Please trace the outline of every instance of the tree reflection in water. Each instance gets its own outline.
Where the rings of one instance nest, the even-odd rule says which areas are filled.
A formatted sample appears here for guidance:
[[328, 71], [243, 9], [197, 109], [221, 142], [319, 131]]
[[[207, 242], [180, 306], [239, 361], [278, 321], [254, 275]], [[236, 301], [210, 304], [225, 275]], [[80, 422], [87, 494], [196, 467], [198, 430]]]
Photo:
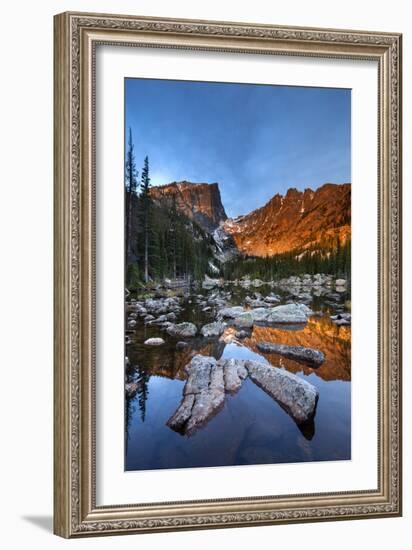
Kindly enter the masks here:
[[[129, 379], [137, 383], [137, 393], [134, 399], [127, 400], [126, 409], [126, 426], [128, 432], [134, 413], [134, 407], [138, 406], [142, 423], [146, 417], [146, 405], [149, 394], [149, 380], [152, 375], [183, 381], [187, 379], [185, 367], [196, 353], [220, 359], [227, 345], [234, 344], [249, 350], [274, 366], [284, 368], [294, 374], [302, 373], [307, 376], [314, 372], [324, 381], [351, 381], [351, 331], [349, 326], [337, 326], [326, 316], [312, 316], [305, 326], [289, 328], [281, 327], [267, 327], [255, 325], [247, 337], [239, 341], [236, 337], [236, 330], [229, 325], [220, 339], [193, 338], [186, 348], [177, 350], [174, 341], [158, 348], [147, 349], [139, 345], [132, 346], [129, 352], [131, 361], [140, 359], [140, 365], [129, 367], [128, 374]], [[257, 346], [261, 342], [275, 343], [308, 347], [320, 350], [325, 354], [325, 362], [316, 369], [298, 362], [273, 353], [262, 353]], [[305, 439], [310, 440], [315, 436], [315, 416], [309, 421], [298, 427]]]

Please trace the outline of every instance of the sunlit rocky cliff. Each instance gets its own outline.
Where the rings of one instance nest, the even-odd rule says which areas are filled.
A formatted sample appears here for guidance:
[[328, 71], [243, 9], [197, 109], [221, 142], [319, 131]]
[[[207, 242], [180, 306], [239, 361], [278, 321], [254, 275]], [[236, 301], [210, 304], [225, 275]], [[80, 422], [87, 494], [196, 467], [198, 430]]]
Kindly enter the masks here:
[[180, 182], [174, 182], [167, 185], [152, 187], [150, 192], [153, 199], [169, 206], [174, 207], [184, 214], [190, 219], [195, 221], [206, 231], [211, 232], [218, 227], [220, 223], [226, 220], [227, 216], [221, 200], [219, 187], [217, 183], [200, 183], [196, 184], [184, 181]]
[[213, 236], [219, 249], [236, 248], [238, 252], [246, 255], [264, 257], [291, 251], [320, 249], [326, 250], [338, 242], [342, 245], [351, 237], [351, 183], [337, 184], [327, 183], [315, 190], [307, 189], [300, 191], [291, 187], [284, 196], [277, 194], [263, 206], [243, 216], [233, 219], [228, 219], [221, 199], [218, 183], [192, 183], [184, 181], [151, 188], [151, 196], [155, 201], [177, 209], [190, 219], [198, 223], [202, 228]]
[[304, 248], [323, 247], [337, 239], [344, 245], [351, 232], [350, 226], [351, 214], [351, 184], [325, 184], [314, 191], [307, 189], [301, 192], [291, 187], [284, 196], [277, 194], [264, 206], [244, 216], [231, 220], [226, 220], [223, 226], [224, 230], [232, 236], [239, 250], [244, 254], [258, 256], [267, 256]]

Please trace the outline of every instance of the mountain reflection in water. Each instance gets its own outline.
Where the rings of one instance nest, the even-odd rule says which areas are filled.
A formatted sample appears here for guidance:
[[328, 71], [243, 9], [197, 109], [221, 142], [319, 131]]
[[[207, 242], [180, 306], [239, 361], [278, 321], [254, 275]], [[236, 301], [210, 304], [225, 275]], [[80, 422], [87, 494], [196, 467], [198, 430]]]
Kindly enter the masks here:
[[[192, 338], [184, 349], [176, 349], [176, 341], [161, 333], [166, 343], [162, 346], [150, 348], [144, 345], [145, 339], [159, 335], [159, 328], [150, 326], [140, 328], [127, 352], [131, 365], [128, 369], [138, 384], [137, 395], [125, 403], [126, 445], [126, 470], [271, 463], [350, 459], [350, 428], [351, 326], [336, 326], [326, 313], [322, 316], [312, 316], [305, 326], [289, 328], [255, 326], [248, 336], [239, 340], [233, 327], [228, 326], [220, 339]], [[183, 437], [167, 427], [166, 422], [179, 405], [187, 375], [185, 367], [196, 353], [219, 359], [223, 357], [248, 358], [271, 364], [303, 377], [318, 388], [320, 396], [314, 420], [307, 426], [299, 428], [280, 406], [247, 379], [238, 394], [226, 398], [224, 408], [191, 438]], [[319, 368], [313, 368], [276, 354], [264, 354], [256, 347], [259, 342], [276, 343], [314, 348], [324, 353], [325, 361]]]
[[351, 328], [347, 326], [337, 326], [325, 317], [311, 317], [302, 330], [288, 330], [277, 328], [255, 326], [250, 338], [246, 338], [242, 341], [243, 345], [265, 357], [272, 365], [282, 367], [293, 373], [302, 372], [307, 375], [311, 373], [313, 369], [300, 363], [275, 354], [265, 354], [258, 350], [257, 343], [265, 342], [307, 347], [316, 349], [323, 352], [325, 356], [325, 361], [320, 367], [316, 368], [316, 375], [326, 381], [331, 380], [351, 381]]
[[236, 329], [228, 326], [220, 339], [193, 338], [185, 349], [178, 350], [173, 346], [162, 346], [149, 349], [143, 344], [132, 346], [129, 352], [129, 358], [132, 364], [140, 364], [148, 373], [169, 378], [183, 380], [187, 378], [185, 367], [196, 353], [220, 359], [227, 344], [234, 342], [249, 349], [275, 366], [284, 368], [293, 373], [302, 372], [306, 375], [315, 372], [313, 368], [276, 354], [265, 354], [256, 347], [259, 342], [264, 342], [303, 346], [323, 351], [326, 360], [320, 367], [316, 368], [316, 375], [326, 381], [332, 380], [351, 381], [351, 326], [337, 326], [327, 317], [312, 316], [308, 321], [306, 325], [298, 330], [293, 330], [275, 327], [265, 327], [255, 325], [249, 337], [239, 340], [235, 337]]

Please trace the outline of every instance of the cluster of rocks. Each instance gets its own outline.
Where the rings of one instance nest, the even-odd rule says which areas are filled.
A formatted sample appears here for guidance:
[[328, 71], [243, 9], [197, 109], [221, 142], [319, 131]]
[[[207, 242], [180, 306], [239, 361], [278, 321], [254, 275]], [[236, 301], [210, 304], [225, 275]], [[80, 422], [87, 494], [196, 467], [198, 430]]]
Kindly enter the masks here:
[[205, 289], [211, 289], [217, 287], [223, 287], [224, 285], [224, 280], [222, 279], [215, 279], [205, 275], [204, 279], [202, 283], [202, 288]]
[[266, 285], [274, 285], [273, 281], [263, 281], [259, 279], [250, 279], [246, 277], [239, 279], [231, 280], [217, 279], [209, 277], [206, 274], [202, 284], [202, 288], [206, 289], [210, 289], [218, 287], [223, 287], [226, 285], [231, 285], [240, 286], [244, 288], [248, 288], [253, 287], [257, 288]]
[[175, 413], [167, 420], [167, 425], [174, 430], [186, 435], [191, 435], [195, 430], [204, 425], [223, 407], [226, 393], [236, 393], [241, 387], [244, 380], [248, 377], [261, 388], [285, 409], [298, 425], [304, 424], [314, 417], [318, 396], [318, 391], [312, 384], [284, 370], [255, 361], [236, 359], [222, 359], [217, 361], [216, 358], [196, 355], [186, 367], [188, 378], [183, 390], [183, 398]]
[[[136, 328], [138, 316], [142, 319], [145, 325], [156, 325], [165, 331], [177, 318], [182, 309], [180, 302], [183, 298], [176, 296], [171, 297], [148, 298], [143, 301], [139, 301], [132, 299], [126, 302], [127, 323], [126, 328], [127, 332], [133, 331]], [[160, 338], [153, 338], [149, 340], [148, 345], [159, 345], [165, 342]], [[130, 338], [126, 332], [126, 345], [130, 342]]]
[[217, 308], [225, 307], [232, 296], [230, 292], [219, 289], [213, 292], [209, 292], [207, 296], [200, 294], [196, 295], [195, 300], [198, 305], [203, 312], [215, 310]]
[[264, 285], [271, 284], [271, 282], [265, 282], [259, 279], [253, 279], [253, 280], [246, 278], [244, 278], [238, 281], [235, 281], [235, 283], [244, 288], [248, 288], [253, 287], [257, 288], [262, 286]]
[[272, 293], [264, 297], [259, 292], [255, 292], [252, 296], [246, 296], [245, 301], [245, 305], [251, 308], [261, 308], [259, 307], [268, 308], [275, 304], [279, 304], [281, 300], [280, 296]]
[[141, 317], [146, 324], [161, 324], [175, 319], [182, 309], [180, 304], [181, 298], [176, 296], [171, 297], [149, 298], [143, 301], [139, 301], [132, 299], [126, 302], [127, 322], [128, 328], [134, 328], [136, 324], [136, 318]]
[[[127, 296], [126, 309], [127, 314], [126, 329], [126, 344], [130, 343], [130, 335], [136, 328], [139, 317], [146, 326], [157, 326], [171, 337], [182, 340], [199, 336], [206, 338], [221, 337], [228, 323], [237, 329], [235, 336], [239, 339], [246, 338], [255, 324], [265, 326], [288, 325], [305, 325], [310, 315], [317, 314], [309, 307], [317, 290], [322, 293], [326, 304], [330, 306], [335, 314], [331, 316], [332, 321], [338, 326], [351, 324], [351, 315], [347, 313], [341, 299], [341, 289], [346, 289], [346, 281], [342, 279], [334, 280], [333, 276], [322, 274], [310, 275], [306, 274], [301, 276], [293, 276], [274, 282], [266, 283], [258, 279], [251, 280], [246, 278], [229, 283], [237, 283], [246, 288], [257, 287], [268, 284], [279, 287], [283, 292], [282, 297], [272, 291], [266, 295], [258, 291], [252, 292], [245, 297], [242, 306], [231, 306], [232, 293], [226, 287], [222, 279], [213, 279], [206, 276], [202, 286], [207, 289], [208, 293], [192, 295], [188, 299], [189, 304], [193, 302], [214, 321], [200, 327], [190, 322], [176, 322], [183, 309], [182, 296], [158, 296], [138, 301]], [[145, 344], [149, 346], [160, 346], [166, 342], [162, 337], [147, 338]]]
[[289, 293], [293, 296], [306, 303], [312, 300], [313, 296], [318, 297], [324, 296], [335, 301], [340, 299], [341, 294], [347, 292], [347, 283], [345, 279], [334, 279], [333, 275], [319, 274], [312, 275], [306, 274], [299, 276], [292, 276], [275, 281], [275, 285], [284, 291]]
[[228, 307], [224, 308], [218, 312], [218, 319], [229, 319], [234, 326], [240, 329], [244, 329], [251, 328], [254, 324], [269, 325], [285, 324], [292, 325], [301, 325], [306, 323], [309, 317], [313, 312], [307, 305], [299, 303], [292, 303], [270, 307], [260, 307], [252, 309], [246, 309], [241, 306]]
[[[194, 323], [186, 322], [175, 324], [170, 322], [165, 331], [171, 336], [175, 338], [187, 339], [188, 338], [193, 338], [199, 334], [198, 329]], [[200, 330], [200, 335], [206, 338], [217, 337], [223, 334], [226, 324], [219, 321], [217, 321], [204, 325]], [[155, 346], [164, 344], [166, 342], [161, 338], [150, 338], [143, 342], [147, 345]], [[187, 346], [182, 346], [182, 342], [178, 342], [180, 349]]]

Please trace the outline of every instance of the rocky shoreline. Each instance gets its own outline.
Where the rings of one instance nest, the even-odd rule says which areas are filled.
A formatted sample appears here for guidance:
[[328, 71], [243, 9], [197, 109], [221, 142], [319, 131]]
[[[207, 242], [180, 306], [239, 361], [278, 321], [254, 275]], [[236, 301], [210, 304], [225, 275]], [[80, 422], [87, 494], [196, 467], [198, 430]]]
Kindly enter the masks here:
[[[338, 326], [351, 324], [351, 314], [339, 303], [340, 293], [346, 290], [346, 281], [342, 279], [333, 280], [331, 276], [318, 274], [313, 276], [292, 277], [274, 282], [263, 282], [257, 279], [225, 282], [207, 277], [203, 283], [203, 287], [209, 290], [208, 297], [200, 294], [194, 296], [195, 303], [204, 312], [208, 311], [215, 314], [215, 321], [200, 327], [186, 321], [175, 323], [182, 309], [182, 296], [151, 297], [144, 300], [128, 299], [126, 303], [127, 321], [127, 330], [131, 333], [136, 326], [138, 317], [142, 319], [145, 325], [155, 325], [173, 337], [183, 339], [195, 337], [199, 333], [205, 337], [218, 337], [223, 333], [225, 325], [230, 324], [234, 326], [240, 331], [250, 329], [256, 324], [264, 326], [281, 325], [304, 325], [310, 316], [320, 313], [311, 309], [308, 304], [312, 302], [313, 296], [324, 295], [326, 302], [334, 308], [335, 314], [329, 317]], [[259, 291], [246, 296], [243, 305], [231, 305], [231, 293], [224, 289], [228, 284], [239, 285], [245, 288], [267, 285], [271, 287], [276, 286], [290, 294], [283, 304], [281, 295], [271, 292], [264, 297]], [[157, 345], [150, 341], [149, 345]]]

